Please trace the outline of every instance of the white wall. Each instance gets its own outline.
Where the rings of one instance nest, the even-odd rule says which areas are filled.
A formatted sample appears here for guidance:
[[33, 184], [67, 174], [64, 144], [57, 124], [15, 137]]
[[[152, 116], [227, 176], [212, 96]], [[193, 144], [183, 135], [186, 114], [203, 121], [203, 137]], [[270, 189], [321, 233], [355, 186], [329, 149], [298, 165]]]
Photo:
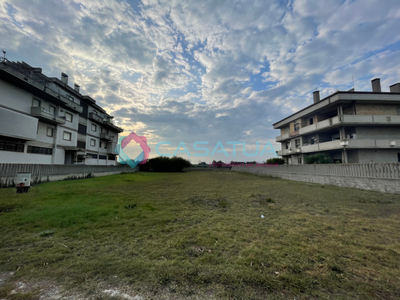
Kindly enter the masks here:
[[32, 103], [33, 98], [32, 94], [23, 90], [4, 81], [0, 80], [0, 105], [6, 106], [25, 113], [30, 114]]
[[[0, 151], [0, 163], [19, 163], [40, 164], [51, 164], [52, 156], [52, 155], [35, 154], [17, 152], [5, 151]], [[25, 144], [25, 152], [26, 152], [27, 147]]]
[[36, 139], [37, 135], [38, 119], [7, 109], [0, 107], [0, 135], [12, 137], [17, 137], [25, 139]]
[[[45, 123], [39, 121], [38, 128], [37, 141], [46, 143], [53, 144], [54, 142], [55, 137], [57, 129], [58, 128], [54, 125]], [[47, 134], [47, 128], [49, 127], [53, 128], [53, 137], [48, 137]]]

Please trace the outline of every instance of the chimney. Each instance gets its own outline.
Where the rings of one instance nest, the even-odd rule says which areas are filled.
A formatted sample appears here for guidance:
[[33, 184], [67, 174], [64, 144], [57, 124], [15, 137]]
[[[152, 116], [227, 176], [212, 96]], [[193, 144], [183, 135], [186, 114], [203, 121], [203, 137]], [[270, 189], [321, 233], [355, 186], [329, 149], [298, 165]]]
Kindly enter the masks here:
[[372, 85], [372, 92], [381, 92], [381, 89], [380, 78], [376, 78], [371, 81]]
[[319, 91], [314, 91], [313, 94], [313, 98], [314, 104], [320, 101], [320, 96]]
[[80, 86], [79, 85], [75, 83], [74, 86], [74, 90], [78, 92], [78, 94], [80, 90]]
[[396, 83], [396, 84], [390, 86], [390, 92], [393, 93], [400, 93], [400, 83]]
[[68, 83], [68, 75], [62, 72], [61, 75], [61, 81], [65, 84], [67, 85]]

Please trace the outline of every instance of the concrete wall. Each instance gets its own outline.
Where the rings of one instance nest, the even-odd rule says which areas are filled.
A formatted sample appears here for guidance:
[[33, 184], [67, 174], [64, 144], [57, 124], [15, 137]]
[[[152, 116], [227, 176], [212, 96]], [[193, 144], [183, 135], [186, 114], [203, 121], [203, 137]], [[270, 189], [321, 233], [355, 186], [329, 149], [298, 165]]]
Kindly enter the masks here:
[[38, 120], [39, 119], [20, 113], [4, 108], [0, 107], [0, 135], [3, 135], [11, 137], [27, 139], [33, 140], [36, 139], [37, 134]]
[[363, 150], [358, 150], [359, 163], [368, 163], [372, 162], [381, 163], [386, 163], [396, 161], [398, 161], [398, 153], [400, 153], [400, 149], [381, 149], [377, 150], [369, 149], [361, 149]]
[[54, 165], [32, 164], [0, 164], [0, 187], [5, 186], [9, 186], [12, 182], [16, 180], [17, 173], [22, 172], [26, 172], [31, 173], [31, 181], [53, 181], [62, 180], [70, 176], [85, 176], [91, 172], [96, 177], [117, 174], [124, 172], [135, 172], [139, 171], [139, 166], [133, 169], [128, 166], [98, 166], [76, 165]]
[[397, 115], [397, 107], [399, 107], [395, 105], [375, 104], [356, 104], [356, 114], [359, 115]]
[[400, 193], [400, 163], [392, 163], [374, 164], [346, 164], [324, 165], [299, 165], [297, 166], [289, 165], [273, 167], [232, 167], [232, 171], [249, 173], [259, 175], [271, 176], [291, 180], [317, 183], [327, 185], [334, 185], [344, 187], [348, 187], [392, 193]]
[[400, 139], [400, 128], [398, 127], [381, 127], [377, 126], [375, 127], [363, 126], [359, 126], [361, 127], [356, 127], [357, 140], [358, 139]]

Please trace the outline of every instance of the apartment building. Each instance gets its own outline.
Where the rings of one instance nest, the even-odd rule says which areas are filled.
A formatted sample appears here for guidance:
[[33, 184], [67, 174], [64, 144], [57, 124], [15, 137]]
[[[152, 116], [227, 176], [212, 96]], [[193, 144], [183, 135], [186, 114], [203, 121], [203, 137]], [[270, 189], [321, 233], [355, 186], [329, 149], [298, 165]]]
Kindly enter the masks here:
[[400, 162], [400, 83], [390, 86], [390, 92], [382, 92], [379, 77], [372, 81], [372, 92], [346, 91], [338, 91], [321, 100], [318, 90], [313, 93], [314, 103], [274, 124], [274, 129], [279, 129], [281, 134], [275, 140], [281, 144], [281, 150], [276, 152], [286, 160], [287, 164], [304, 164], [307, 156], [319, 153], [326, 153], [337, 163], [343, 163]]
[[12, 62], [2, 58], [0, 62], [0, 163], [56, 164], [116, 165], [115, 149], [119, 134], [124, 130], [113, 124], [113, 118], [90, 97], [81, 94], [79, 85], [75, 84], [73, 88], [68, 85], [68, 77], [65, 73], [61, 73], [61, 78], [50, 78], [43, 74], [41, 68], [35, 68], [23, 62]]

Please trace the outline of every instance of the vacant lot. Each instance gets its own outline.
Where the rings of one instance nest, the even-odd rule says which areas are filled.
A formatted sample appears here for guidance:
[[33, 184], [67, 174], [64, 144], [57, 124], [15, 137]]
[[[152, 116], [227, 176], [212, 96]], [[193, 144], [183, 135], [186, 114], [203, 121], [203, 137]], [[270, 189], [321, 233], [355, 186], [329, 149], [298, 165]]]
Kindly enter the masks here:
[[0, 298], [15, 299], [56, 298], [68, 295], [73, 299], [306, 299], [314, 298], [325, 299], [398, 299], [400, 295], [400, 197], [397, 195], [297, 182], [230, 172], [189, 172], [185, 173], [136, 173], [81, 180], [47, 183], [33, 187], [28, 194], [17, 195], [14, 189], [0, 189]]

